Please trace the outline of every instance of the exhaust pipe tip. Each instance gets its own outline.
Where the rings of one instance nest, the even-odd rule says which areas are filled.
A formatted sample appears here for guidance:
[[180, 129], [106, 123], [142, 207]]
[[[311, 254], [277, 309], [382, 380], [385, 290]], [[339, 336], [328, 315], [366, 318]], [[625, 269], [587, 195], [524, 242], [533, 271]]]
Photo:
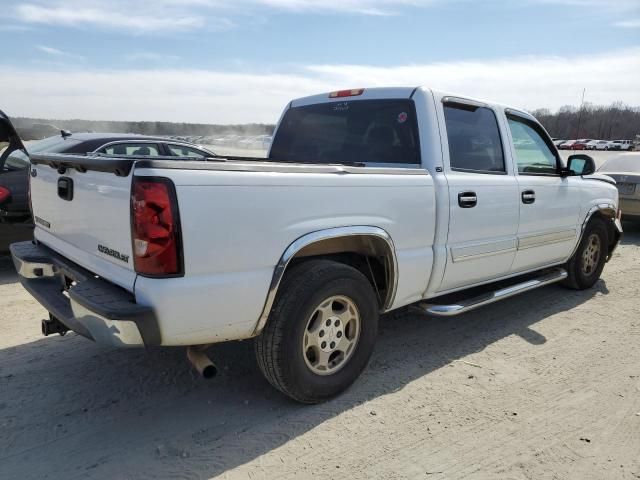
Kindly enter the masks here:
[[210, 379], [216, 376], [217, 374], [217, 367], [213, 364], [207, 366], [202, 370], [201, 375], [206, 379]]
[[208, 346], [206, 345], [200, 345], [198, 346], [191, 346], [187, 347], [187, 357], [190, 362], [203, 378], [210, 379], [217, 375], [217, 368], [211, 360], [204, 352]]

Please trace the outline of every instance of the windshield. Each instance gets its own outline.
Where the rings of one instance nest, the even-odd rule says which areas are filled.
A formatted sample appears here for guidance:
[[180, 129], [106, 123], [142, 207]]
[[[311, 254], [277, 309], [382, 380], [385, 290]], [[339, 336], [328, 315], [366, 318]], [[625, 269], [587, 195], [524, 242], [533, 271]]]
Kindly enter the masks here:
[[31, 142], [26, 145], [28, 152], [33, 153], [60, 153], [64, 152], [73, 145], [79, 143], [78, 141], [68, 137], [67, 138], [57, 135], [39, 141]]
[[414, 103], [412, 100], [394, 99], [396, 100], [356, 100], [324, 103], [291, 108], [286, 112], [275, 136], [269, 158], [275, 161], [286, 161], [312, 163], [365, 163], [420, 164], [418, 133]]

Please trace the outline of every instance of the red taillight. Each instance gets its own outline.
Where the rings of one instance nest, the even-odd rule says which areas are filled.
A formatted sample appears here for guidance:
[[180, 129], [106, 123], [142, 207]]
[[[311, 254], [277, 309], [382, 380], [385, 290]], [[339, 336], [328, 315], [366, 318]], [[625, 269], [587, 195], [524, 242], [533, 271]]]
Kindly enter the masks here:
[[337, 98], [355, 96], [363, 95], [364, 89], [352, 89], [350, 90], [344, 90], [332, 92], [329, 94], [329, 98]]
[[11, 196], [11, 192], [8, 188], [1, 186], [0, 187], [0, 205], [9, 200]]
[[134, 265], [136, 272], [143, 275], [156, 276], [179, 275], [183, 273], [180, 227], [174, 184], [168, 179], [159, 177], [134, 177], [132, 189], [131, 205], [132, 225], [132, 234]]

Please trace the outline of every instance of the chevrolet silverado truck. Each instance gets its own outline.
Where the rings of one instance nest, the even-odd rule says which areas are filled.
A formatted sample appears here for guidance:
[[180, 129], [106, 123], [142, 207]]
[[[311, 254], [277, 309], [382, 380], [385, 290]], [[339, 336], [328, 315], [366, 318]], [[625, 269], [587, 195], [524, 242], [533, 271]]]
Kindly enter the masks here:
[[345, 90], [293, 100], [282, 113], [267, 159], [229, 157], [195, 161], [92, 155], [31, 155], [30, 197], [35, 223], [35, 241], [11, 245], [13, 260], [23, 286], [51, 313], [41, 326], [45, 334], [72, 331], [100, 343], [121, 347], [186, 346], [188, 359], [206, 377], [214, 375], [215, 367], [203, 350], [212, 343], [253, 338], [258, 365], [271, 385], [301, 403], [321, 402], [348, 388], [365, 368], [375, 345], [379, 315], [405, 306], [437, 316], [454, 316], [513, 295], [557, 282], [577, 290], [593, 287], [621, 237], [617, 191], [614, 180], [594, 173], [594, 160], [585, 155], [572, 155], [565, 166], [545, 129], [524, 110], [418, 87]]

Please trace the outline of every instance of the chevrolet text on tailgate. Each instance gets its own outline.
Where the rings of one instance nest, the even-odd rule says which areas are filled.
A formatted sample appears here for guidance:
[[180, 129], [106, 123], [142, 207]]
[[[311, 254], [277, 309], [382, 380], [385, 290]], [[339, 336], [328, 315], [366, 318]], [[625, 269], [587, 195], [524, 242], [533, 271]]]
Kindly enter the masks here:
[[268, 382], [295, 400], [307, 403], [322, 402], [347, 388], [367, 365], [376, 340], [379, 314], [410, 305], [437, 317], [457, 315], [516, 294], [556, 282], [577, 290], [593, 287], [621, 237], [616, 182], [595, 172], [593, 159], [585, 155], [573, 155], [565, 167], [547, 132], [531, 115], [517, 109], [419, 87], [346, 90], [294, 100], [284, 109], [267, 159], [228, 157], [201, 161], [97, 156], [31, 155], [31, 200], [35, 224], [35, 241], [13, 244], [11, 250], [22, 284], [51, 314], [42, 326], [44, 334], [73, 331], [95, 341], [116, 346], [186, 345], [188, 358], [204, 376], [212, 376], [216, 369], [203, 350], [212, 343], [253, 338], [258, 363]]

